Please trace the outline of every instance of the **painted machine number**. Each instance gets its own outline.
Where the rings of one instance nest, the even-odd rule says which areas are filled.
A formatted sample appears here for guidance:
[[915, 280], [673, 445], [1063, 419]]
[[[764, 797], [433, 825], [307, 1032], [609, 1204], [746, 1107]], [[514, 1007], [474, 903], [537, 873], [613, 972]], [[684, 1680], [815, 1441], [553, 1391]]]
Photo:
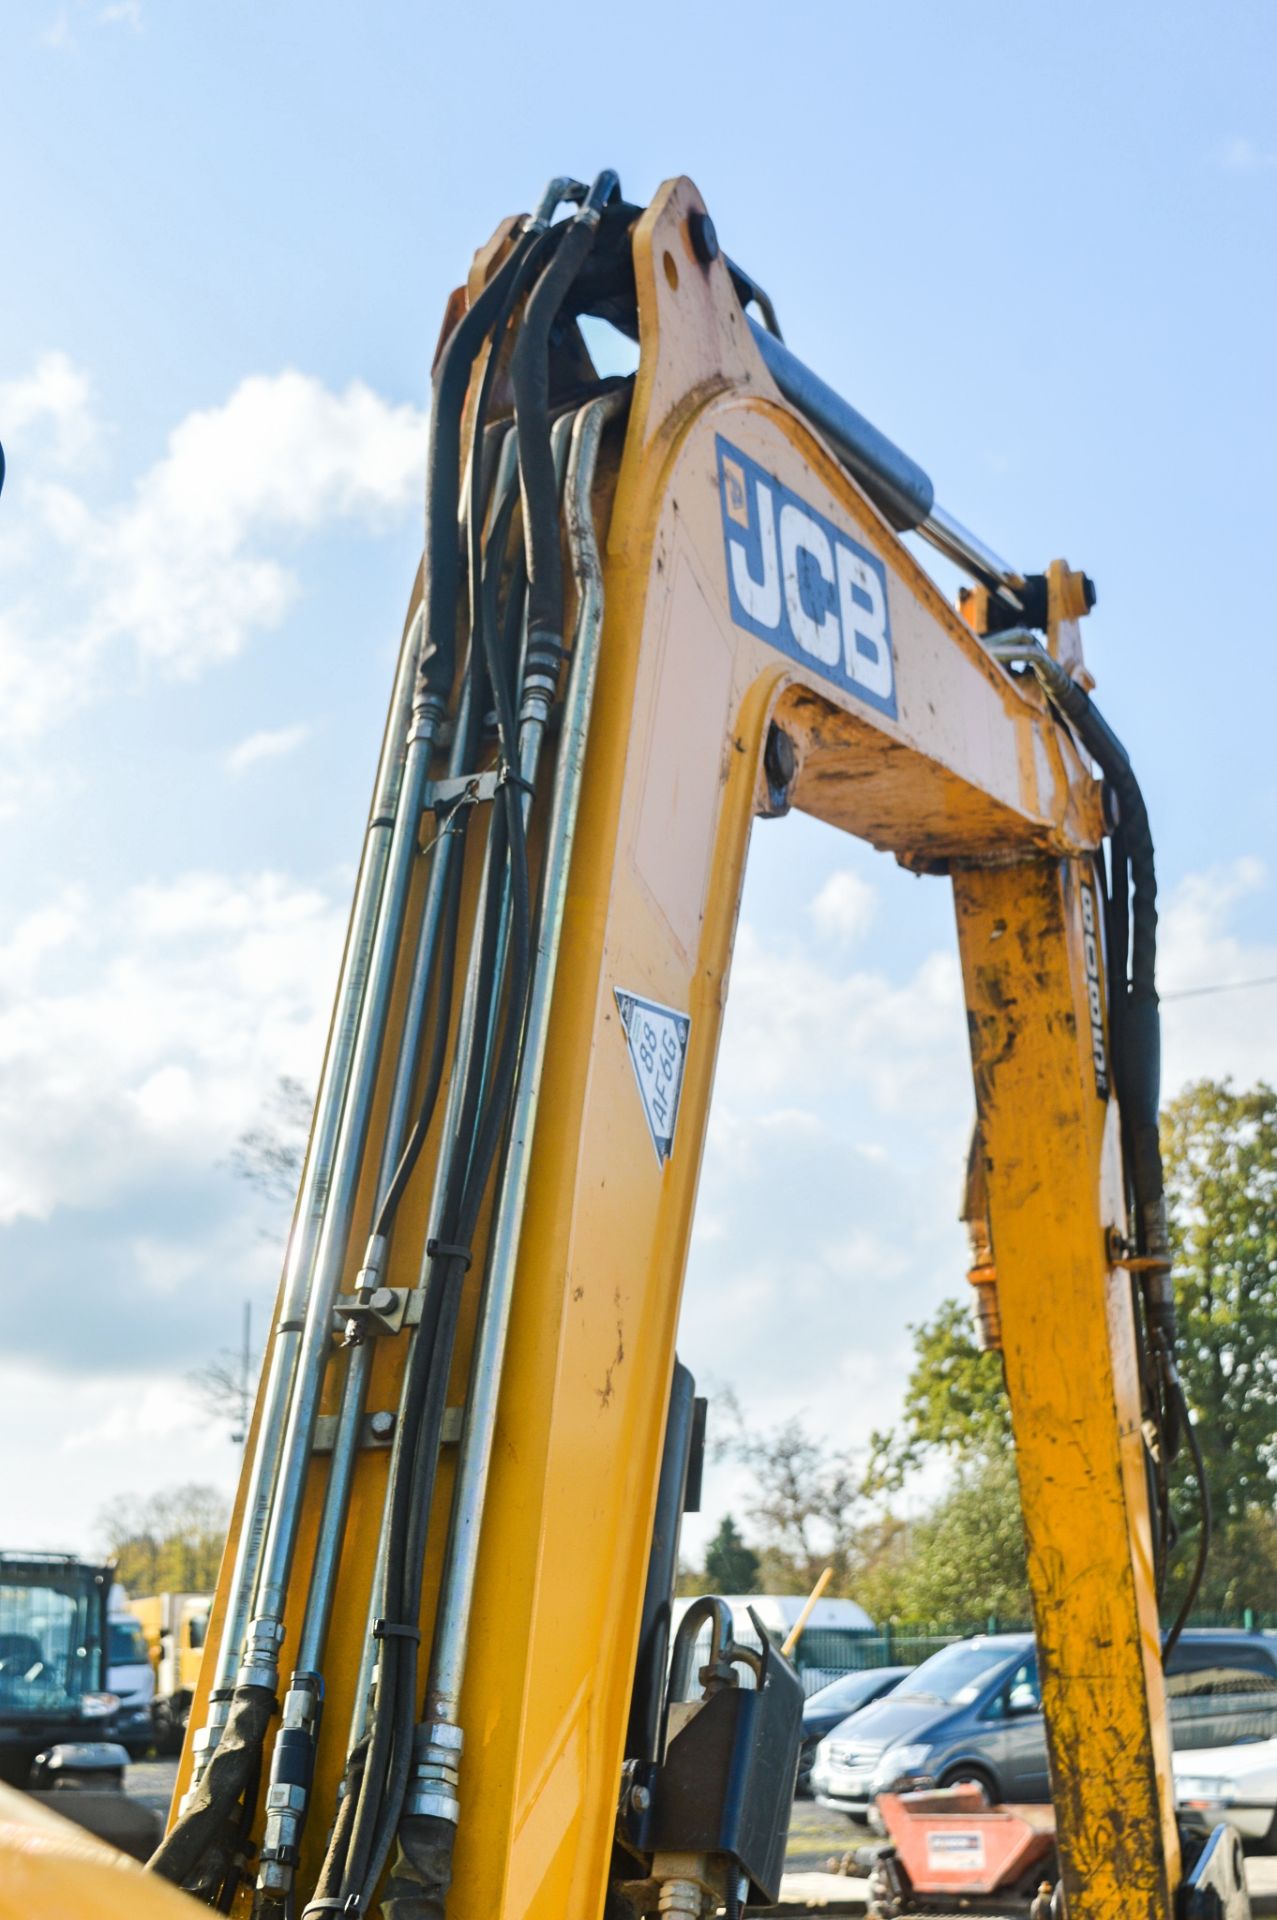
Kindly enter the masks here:
[[671, 1155], [690, 1028], [690, 1016], [619, 988], [614, 990], [646, 1119], [659, 1161], [663, 1164]]

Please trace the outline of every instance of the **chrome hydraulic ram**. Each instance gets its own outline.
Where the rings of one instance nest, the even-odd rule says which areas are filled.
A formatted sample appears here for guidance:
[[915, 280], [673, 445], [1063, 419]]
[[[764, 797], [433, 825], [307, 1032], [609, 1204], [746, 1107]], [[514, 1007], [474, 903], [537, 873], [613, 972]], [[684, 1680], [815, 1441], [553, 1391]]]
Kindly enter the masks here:
[[783, 396], [823, 434], [844, 464], [898, 531], [916, 531], [961, 569], [1018, 609], [1017, 588], [1024, 578], [936, 503], [934, 485], [925, 471], [794, 354], [774, 332], [749, 319], [756, 346]]
[[279, 1317], [271, 1348], [228, 1602], [206, 1725], [195, 1733], [192, 1789], [197, 1786], [225, 1723], [258, 1577], [267, 1523], [273, 1497], [306, 1306], [329, 1193], [379, 913], [395, 815], [404, 769], [423, 619], [420, 607], [403, 638], [336, 997], [336, 1010], [316, 1104], [311, 1145], [305, 1164], [286, 1260]]
[[603, 430], [628, 397], [614, 392], [584, 406], [575, 420], [565, 488], [565, 519], [578, 604], [555, 787], [546, 843], [541, 915], [533, 982], [508, 1147], [497, 1198], [488, 1268], [475, 1343], [426, 1698], [426, 1723], [419, 1729], [416, 1767], [405, 1810], [457, 1822], [457, 1780], [462, 1742], [459, 1712], [482, 1521], [529, 1170], [595, 682], [603, 615], [602, 575], [590, 503]]

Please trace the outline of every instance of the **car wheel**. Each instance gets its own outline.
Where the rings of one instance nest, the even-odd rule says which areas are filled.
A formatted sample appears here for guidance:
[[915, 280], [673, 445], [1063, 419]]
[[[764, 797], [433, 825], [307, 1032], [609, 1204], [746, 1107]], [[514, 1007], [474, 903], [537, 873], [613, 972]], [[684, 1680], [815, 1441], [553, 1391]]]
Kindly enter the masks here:
[[997, 1783], [991, 1774], [977, 1765], [965, 1763], [957, 1763], [942, 1774], [938, 1783], [941, 1788], [950, 1788], [966, 1785], [980, 1787], [991, 1806], [1000, 1803], [1000, 1794]]

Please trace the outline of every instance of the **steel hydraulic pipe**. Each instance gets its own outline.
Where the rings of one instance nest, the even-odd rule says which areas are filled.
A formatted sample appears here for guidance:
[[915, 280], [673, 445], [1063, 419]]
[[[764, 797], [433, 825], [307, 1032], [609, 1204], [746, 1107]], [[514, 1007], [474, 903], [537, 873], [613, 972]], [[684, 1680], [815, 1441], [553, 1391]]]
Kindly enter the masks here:
[[757, 348], [783, 396], [823, 434], [839, 458], [899, 532], [916, 531], [970, 576], [1018, 605], [1014, 592], [1023, 577], [936, 503], [933, 481], [923, 469], [807, 366], [777, 336], [750, 318], [749, 323]]
[[[313, 1558], [307, 1607], [295, 1663], [303, 1671], [318, 1671], [326, 1639], [353, 1469], [358, 1447], [368, 1377], [375, 1348], [374, 1340], [366, 1337], [351, 1349], [338, 1417], [328, 1483]], [[408, 1117], [443, 912], [449, 868], [455, 855], [456, 836], [445, 831], [438, 836], [416, 952], [380, 1164], [373, 1218], [377, 1217], [391, 1185], [408, 1132]], [[468, 677], [458, 712], [453, 761], [460, 763], [465, 757], [470, 701]], [[450, 766], [450, 774], [463, 771], [461, 764]]]
[[[478, 944], [482, 930], [476, 921], [453, 1054], [453, 1061], [428, 1220], [436, 1218], [451, 1170], [465, 1076], [464, 1064], [475, 1042], [478, 1011], [476, 996]], [[360, 1666], [354, 1695], [348, 1751], [363, 1737], [378, 1644], [371, 1630], [378, 1611], [388, 1549], [389, 1500], [384, 1504]], [[573, 414], [556, 421], [552, 430], [552, 449], [560, 478], [566, 463]], [[501, 905], [495, 978], [499, 979], [509, 928], [510, 900], [507, 880]], [[520, 777], [530, 780], [536, 771], [535, 757], [529, 765], [522, 748], [527, 724], [520, 731]], [[402, 1446], [404, 1397], [407, 1387], [407, 1366], [396, 1421], [394, 1447]], [[495, 1017], [489, 1017], [483, 1039], [486, 1060], [495, 1034]], [[488, 854], [486, 849], [478, 896], [484, 896], [488, 869]], [[418, 1286], [424, 1286], [430, 1259], [424, 1252]], [[516, 447], [512, 433], [506, 445], [513, 455]], [[522, 642], [526, 645], [526, 608]], [[542, 728], [536, 733], [538, 752]], [[500, 477], [505, 478], [504, 457]]]
[[417, 697], [388, 859], [383, 905], [374, 938], [363, 1019], [360, 1024], [326, 1212], [307, 1308], [301, 1347], [252, 1620], [239, 1677], [240, 1685], [276, 1685], [282, 1616], [331, 1331], [331, 1313], [344, 1260], [386, 1028], [418, 835], [431, 746], [443, 713], [437, 700]]
[[615, 392], [586, 405], [576, 417], [565, 489], [565, 513], [578, 606], [556, 781], [546, 846], [541, 923], [509, 1142], [496, 1209], [487, 1277], [476, 1338], [427, 1694], [427, 1719], [455, 1724], [465, 1663], [481, 1526], [545, 1052], [597, 668], [603, 613], [602, 574], [592, 516], [592, 486], [602, 432], [628, 397]]
[[[402, 643], [336, 997], [336, 1007], [285, 1266], [278, 1330], [273, 1340], [218, 1659], [213, 1678], [213, 1691], [227, 1693], [234, 1684], [259, 1571], [262, 1547], [276, 1479], [300, 1338], [300, 1329], [325, 1212], [381, 900], [395, 812], [403, 775], [423, 617], [420, 606]], [[195, 1778], [202, 1772], [226, 1717], [226, 1700], [210, 1707], [209, 1726], [196, 1735]]]
[[[302, 1671], [318, 1670], [326, 1639], [336, 1570], [374, 1343], [366, 1339], [351, 1350], [338, 1418], [328, 1484], [316, 1545], [306, 1614], [295, 1662]], [[409, 1116], [424, 1021], [426, 1015], [451, 862], [456, 856], [456, 836], [445, 829], [436, 836], [431, 873], [416, 949], [380, 1161], [373, 1214], [375, 1222], [391, 1186], [409, 1131]], [[460, 778], [473, 751], [471, 736], [472, 683], [467, 672], [461, 691], [448, 764], [449, 777]], [[494, 514], [516, 479], [514, 450], [509, 437], [502, 449], [493, 497]]]

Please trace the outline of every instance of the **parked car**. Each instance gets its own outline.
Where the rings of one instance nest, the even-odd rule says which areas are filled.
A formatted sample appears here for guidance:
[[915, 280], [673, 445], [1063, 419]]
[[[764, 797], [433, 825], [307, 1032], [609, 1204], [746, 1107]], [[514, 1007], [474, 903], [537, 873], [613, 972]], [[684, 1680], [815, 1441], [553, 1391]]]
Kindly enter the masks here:
[[912, 1669], [904, 1665], [872, 1668], [846, 1673], [810, 1695], [805, 1702], [797, 1787], [800, 1797], [811, 1796], [810, 1774], [819, 1742], [848, 1717], [891, 1692]]
[[[884, 1699], [857, 1712], [820, 1743], [810, 1776], [817, 1800], [863, 1821], [876, 1794], [971, 1782], [982, 1787], [993, 1801], [1045, 1801], [1049, 1796], [1046, 1744], [1032, 1634], [984, 1635], [949, 1645], [921, 1664]], [[1185, 1632], [1172, 1654], [1166, 1678], [1173, 1740], [1182, 1751], [1277, 1736], [1277, 1647], [1259, 1634], [1230, 1634], [1202, 1630]]]
[[109, 1613], [107, 1627], [107, 1689], [118, 1698], [119, 1706], [112, 1723], [112, 1736], [127, 1748], [130, 1759], [139, 1760], [148, 1752], [153, 1740], [153, 1701], [155, 1677], [145, 1636], [136, 1617], [126, 1609]]
[[1263, 1851], [1277, 1851], [1277, 1738], [1176, 1752], [1173, 1763], [1177, 1808], [1183, 1824], [1199, 1833], [1208, 1834], [1221, 1820], [1235, 1826], [1245, 1841]]

